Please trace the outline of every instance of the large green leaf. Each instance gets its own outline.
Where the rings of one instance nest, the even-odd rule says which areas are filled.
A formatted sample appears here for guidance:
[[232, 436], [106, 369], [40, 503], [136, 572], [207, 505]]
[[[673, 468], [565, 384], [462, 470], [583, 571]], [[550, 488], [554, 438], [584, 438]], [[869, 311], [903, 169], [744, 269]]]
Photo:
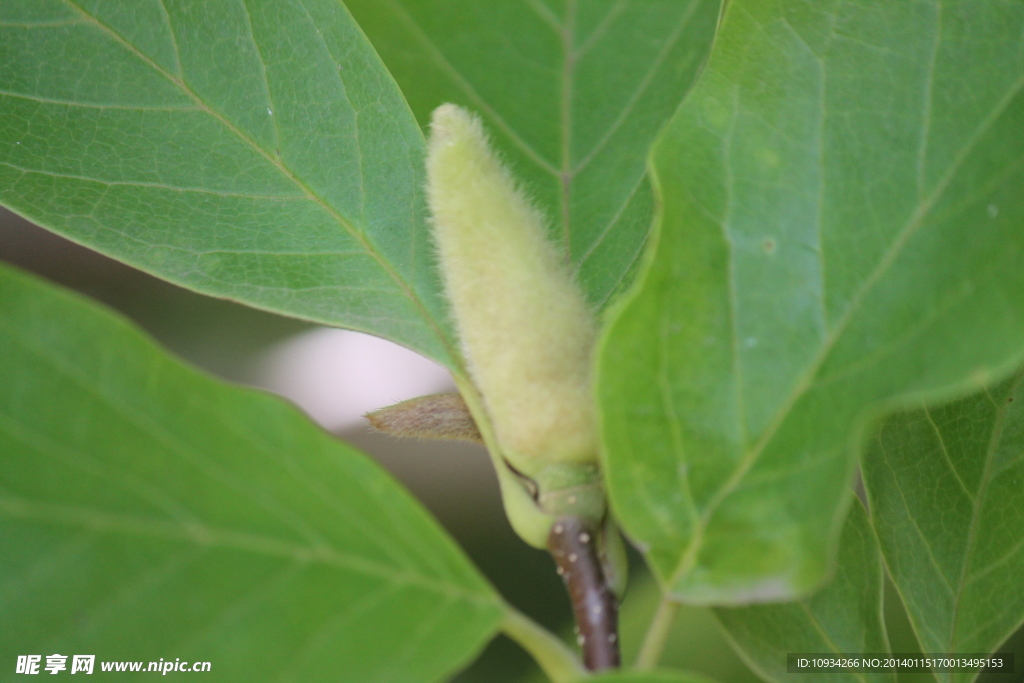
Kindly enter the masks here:
[[313, 425], [293, 407], [261, 393], [223, 385], [169, 358], [125, 322], [69, 294], [5, 268], [0, 270], [0, 555], [0, 655], [9, 680], [16, 654], [95, 654], [98, 660], [209, 660], [218, 681], [431, 681], [465, 663], [493, 634], [505, 611], [501, 601], [437, 524], [377, 465]]
[[[889, 653], [883, 615], [884, 574], [877, 542], [862, 505], [854, 503], [841, 537], [836, 574], [826, 587], [804, 600], [776, 605], [761, 605], [738, 608], [719, 608], [715, 612], [735, 646], [755, 670], [768, 681], [789, 681], [794, 675], [787, 673], [787, 653], [823, 653], [838, 654]], [[798, 679], [812, 683], [816, 681], [843, 682], [895, 682], [895, 673], [848, 673], [844, 674], [801, 674]]]
[[191, 289], [310, 320], [362, 330], [395, 340], [450, 366], [458, 368], [431, 259], [422, 193], [424, 139], [397, 87], [340, 1], [334, 0], [6, 0], [0, 12], [0, 203], [78, 242]]
[[599, 382], [609, 487], [616, 512], [671, 592], [684, 601], [728, 604], [805, 595], [825, 578], [851, 494], [849, 484], [867, 419], [885, 407], [920, 399], [934, 400], [977, 388], [1008, 371], [1024, 351], [1024, 61], [1024, 3], [737, 0], [730, 2], [709, 65], [652, 154], [655, 182], [663, 202], [655, 248], [640, 286], [620, 311], [603, 342]]
[[[1024, 620], [1024, 448], [1024, 376], [1020, 375], [997, 387], [941, 407], [899, 414], [886, 421], [864, 459], [864, 474], [875, 524], [889, 569], [925, 653], [985, 653], [994, 651]], [[970, 681], [973, 674], [939, 674], [942, 681]]]
[[421, 124], [426, 125], [432, 109], [449, 100], [482, 114], [497, 144], [549, 218], [553, 237], [562, 242], [592, 303], [604, 305], [636, 261], [650, 227], [652, 202], [644, 158], [657, 132], [677, 108], [707, 56], [718, 18], [721, 0], [525, 0], [514, 2], [481, 2], [477, 0], [348, 0], [347, 4], [397, 80]]

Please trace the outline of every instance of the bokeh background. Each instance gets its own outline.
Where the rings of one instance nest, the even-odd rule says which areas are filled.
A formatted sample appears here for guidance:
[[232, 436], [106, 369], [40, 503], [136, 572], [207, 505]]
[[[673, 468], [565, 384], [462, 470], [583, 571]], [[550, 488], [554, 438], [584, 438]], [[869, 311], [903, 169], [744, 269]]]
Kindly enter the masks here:
[[[0, 259], [98, 300], [126, 315], [177, 356], [225, 380], [279, 393], [297, 404], [326, 429], [375, 458], [427, 506], [507, 600], [544, 625], [571, 638], [571, 615], [564, 589], [547, 554], [528, 547], [515, 536], [502, 512], [496, 479], [483, 449], [472, 445], [399, 440], [370, 432], [362, 417], [365, 412], [412, 397], [455, 389], [445, 370], [406, 349], [366, 335], [320, 327], [189, 292], [90, 251], [42, 229], [0, 207]], [[725, 683], [745, 683], [759, 680], [732, 651], [708, 609], [683, 608], [662, 659], [665, 665], [701, 672]], [[453, 679], [459, 683], [539, 682], [544, 680], [529, 658], [512, 642], [499, 636], [476, 663]], [[657, 600], [657, 590], [636, 554], [631, 557], [631, 581], [622, 616], [622, 644], [627, 662], [636, 652]], [[887, 623], [894, 652], [920, 651], [898, 600], [887, 600]], [[1024, 680], [1024, 628], [1000, 650], [1015, 652], [1018, 674], [982, 676], [983, 683], [1019, 683]], [[931, 674], [901, 674], [899, 683], [935, 681]], [[794, 680], [811, 681], [803, 673]]]

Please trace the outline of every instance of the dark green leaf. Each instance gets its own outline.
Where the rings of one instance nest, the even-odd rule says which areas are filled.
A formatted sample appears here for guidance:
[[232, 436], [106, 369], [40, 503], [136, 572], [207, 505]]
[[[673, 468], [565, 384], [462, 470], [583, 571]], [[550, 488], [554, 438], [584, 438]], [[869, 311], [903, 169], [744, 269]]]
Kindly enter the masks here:
[[492, 636], [504, 613], [503, 604], [455, 545], [412, 498], [371, 461], [314, 426], [295, 409], [271, 396], [222, 384], [173, 361], [123, 321], [83, 301], [9, 269], [0, 269], [0, 558], [0, 659], [6, 667], [22, 654], [95, 654], [98, 660], [208, 660], [217, 681], [432, 681], [462, 665]]
[[657, 132], [677, 108], [707, 56], [720, 8], [720, 0], [585, 0], [527, 0], [523, 2], [481, 2], [477, 0], [348, 0], [348, 5], [400, 85], [419, 121], [425, 126], [433, 108], [447, 101], [461, 104], [482, 115], [497, 144], [550, 220], [553, 237], [561, 241], [579, 272], [579, 279], [593, 304], [604, 305], [635, 262], [651, 225], [652, 198], [645, 176], [646, 153]]
[[191, 289], [306, 319], [366, 331], [396, 341], [458, 369], [432, 263], [422, 192], [424, 140], [398, 89], [341, 2], [334, 0], [238, 0], [210, 3], [185, 0], [11, 0], [0, 11], [0, 203], [76, 241]]
[[[942, 407], [899, 414], [886, 421], [865, 457], [863, 468], [874, 522], [889, 569], [925, 653], [986, 653], [995, 650], [1024, 620], [1024, 381], [1020, 375], [992, 389]], [[942, 681], [970, 681], [973, 674], [939, 674]]]
[[[876, 538], [870, 526], [863, 506], [855, 502], [843, 530], [835, 577], [823, 589], [802, 601], [775, 605], [763, 605], [740, 608], [718, 608], [716, 613], [730, 638], [752, 667], [768, 681], [789, 681], [794, 675], [787, 673], [787, 652], [850, 654], [889, 652], [883, 617], [884, 575]], [[845, 674], [801, 674], [799, 680], [813, 683], [817, 681], [842, 682], [895, 682], [895, 673], [849, 673]]]
[[599, 382], [610, 493], [618, 516], [672, 591], [683, 601], [726, 604], [790, 598], [812, 591], [825, 578], [851, 494], [849, 485], [867, 419], [887, 406], [947, 398], [974, 390], [1011, 370], [1024, 350], [1024, 59], [1024, 3], [737, 0], [730, 2], [708, 67], [653, 152], [653, 165], [663, 206], [655, 251], [636, 294], [624, 305], [603, 344]]

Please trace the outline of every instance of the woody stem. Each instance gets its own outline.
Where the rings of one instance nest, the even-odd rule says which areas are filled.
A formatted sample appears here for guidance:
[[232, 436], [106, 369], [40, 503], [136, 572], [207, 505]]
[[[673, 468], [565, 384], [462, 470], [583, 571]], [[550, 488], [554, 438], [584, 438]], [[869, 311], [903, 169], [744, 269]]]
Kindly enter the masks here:
[[618, 602], [606, 579], [597, 547], [597, 526], [581, 517], [569, 515], [557, 518], [547, 538], [547, 546], [553, 557], [569, 593], [578, 630], [578, 640], [586, 668], [593, 671], [617, 668], [621, 665], [618, 638]]

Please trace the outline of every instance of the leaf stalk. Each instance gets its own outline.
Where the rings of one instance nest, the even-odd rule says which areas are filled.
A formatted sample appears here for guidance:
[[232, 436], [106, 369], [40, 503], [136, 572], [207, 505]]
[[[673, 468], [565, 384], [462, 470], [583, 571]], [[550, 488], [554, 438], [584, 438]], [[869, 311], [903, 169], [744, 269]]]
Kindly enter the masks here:
[[565, 643], [548, 630], [514, 608], [509, 606], [501, 626], [502, 632], [517, 643], [532, 656], [544, 672], [553, 683], [569, 683], [589, 677], [581, 662]]
[[680, 605], [671, 599], [670, 595], [664, 594], [660, 602], [658, 608], [650, 625], [635, 664], [637, 670], [645, 671], [654, 669], [659, 661], [669, 633], [675, 621]]

